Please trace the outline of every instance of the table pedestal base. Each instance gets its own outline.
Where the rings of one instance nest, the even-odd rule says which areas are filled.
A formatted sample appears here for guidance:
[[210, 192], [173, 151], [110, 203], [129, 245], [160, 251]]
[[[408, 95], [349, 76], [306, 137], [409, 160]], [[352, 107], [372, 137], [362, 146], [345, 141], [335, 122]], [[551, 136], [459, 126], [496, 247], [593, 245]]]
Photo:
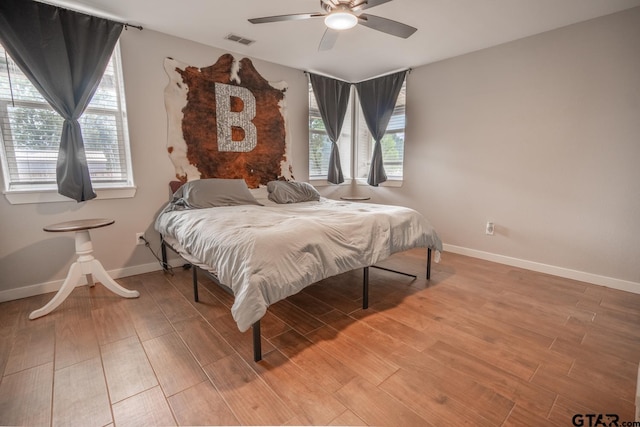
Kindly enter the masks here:
[[92, 256], [93, 249], [90, 235], [88, 230], [80, 230], [75, 232], [75, 239], [76, 253], [78, 257], [77, 261], [72, 264], [65, 280], [61, 287], [54, 297], [43, 307], [32, 312], [29, 316], [30, 319], [35, 319], [49, 313], [59, 306], [66, 299], [76, 286], [82, 274], [86, 275], [89, 286], [93, 286], [93, 276], [108, 289], [119, 296], [127, 298], [135, 298], [139, 296], [139, 292], [135, 290], [129, 290], [121, 286], [110, 277], [100, 262]]

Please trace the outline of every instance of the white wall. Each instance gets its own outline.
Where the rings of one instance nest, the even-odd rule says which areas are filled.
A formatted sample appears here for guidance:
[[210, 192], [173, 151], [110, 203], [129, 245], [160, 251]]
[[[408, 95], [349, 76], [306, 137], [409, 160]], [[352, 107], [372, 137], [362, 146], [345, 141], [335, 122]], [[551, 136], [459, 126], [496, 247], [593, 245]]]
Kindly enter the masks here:
[[[378, 201], [407, 205], [421, 211], [433, 224], [449, 250], [624, 289], [640, 292], [640, 7], [627, 11], [414, 69], [408, 79], [405, 181], [402, 188], [357, 189], [360, 193], [369, 192]], [[484, 235], [486, 221], [496, 222], [496, 236]]]
[[[163, 59], [168, 56], [196, 66], [207, 66], [215, 63], [219, 56], [229, 51], [209, 47], [152, 31], [130, 29], [122, 33], [121, 44], [134, 174], [137, 192], [134, 198], [113, 200], [94, 200], [81, 203], [71, 202], [16, 205], [9, 204], [5, 197], [0, 196], [0, 301], [54, 290], [61, 285], [70, 265], [75, 259], [73, 233], [48, 233], [41, 230], [45, 225], [81, 218], [104, 217], [115, 219], [115, 225], [91, 231], [95, 255], [114, 276], [119, 277], [160, 268], [158, 263], [145, 246], [135, 246], [135, 232], [144, 231], [151, 241], [153, 249], [159, 253], [159, 238], [153, 228], [153, 222], [158, 211], [168, 199], [168, 182], [174, 178], [174, 168], [166, 152], [167, 126], [163, 92], [168, 80], [163, 67]], [[286, 81], [289, 87], [287, 92], [289, 131], [292, 141], [298, 143], [293, 150], [294, 165], [302, 165], [301, 170], [293, 169], [297, 179], [307, 179], [308, 150], [307, 145], [308, 132], [307, 79], [302, 71], [258, 60], [252, 60], [256, 68], [268, 81]]]
[[[640, 292], [640, 66], [640, 7], [605, 17], [414, 69], [408, 79], [405, 181], [401, 188], [322, 187], [322, 193], [333, 197], [355, 191], [371, 195], [374, 202], [401, 204], [419, 210], [433, 223], [449, 250]], [[168, 197], [166, 184], [175, 174], [166, 152], [166, 116], [162, 94], [167, 81], [161, 62], [167, 56], [198, 66], [211, 65], [224, 51], [149, 31], [128, 30], [121, 38], [135, 178], [139, 190], [133, 199], [22, 205], [11, 205], [0, 196], [0, 300], [31, 294], [60, 285], [74, 256], [73, 237], [42, 232], [44, 225], [76, 218], [111, 217], [117, 221], [113, 226], [92, 231], [97, 256], [116, 277], [159, 268], [146, 248], [134, 246], [134, 232], [145, 231], [158, 251], [158, 242], [153, 226], [154, 217]], [[294, 174], [299, 181], [308, 179], [307, 80], [301, 71], [256, 60], [254, 64], [266, 79], [288, 81], [288, 122], [293, 145]], [[487, 220], [496, 222], [496, 235], [488, 238], [483, 231]]]

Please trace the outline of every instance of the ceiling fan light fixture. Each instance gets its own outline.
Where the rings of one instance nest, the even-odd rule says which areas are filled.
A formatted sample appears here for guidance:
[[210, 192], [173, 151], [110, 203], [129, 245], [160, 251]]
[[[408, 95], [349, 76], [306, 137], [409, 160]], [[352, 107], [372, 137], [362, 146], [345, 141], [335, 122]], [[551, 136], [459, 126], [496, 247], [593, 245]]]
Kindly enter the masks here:
[[356, 26], [358, 22], [358, 17], [352, 13], [342, 10], [338, 10], [327, 15], [324, 20], [326, 26], [332, 29], [337, 30], [344, 30], [352, 28]]

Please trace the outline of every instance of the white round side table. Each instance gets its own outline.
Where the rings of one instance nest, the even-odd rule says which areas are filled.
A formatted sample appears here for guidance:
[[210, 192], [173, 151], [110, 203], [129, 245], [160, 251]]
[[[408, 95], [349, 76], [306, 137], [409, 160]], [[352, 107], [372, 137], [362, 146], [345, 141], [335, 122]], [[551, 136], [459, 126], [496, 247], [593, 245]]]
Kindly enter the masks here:
[[135, 298], [139, 296], [139, 292], [135, 290], [129, 290], [121, 286], [110, 277], [102, 265], [92, 254], [93, 248], [89, 230], [107, 226], [116, 222], [111, 219], [86, 219], [84, 220], [77, 220], [54, 224], [44, 227], [43, 230], [49, 232], [75, 232], [75, 247], [78, 258], [71, 266], [67, 276], [61, 287], [53, 298], [43, 307], [34, 311], [29, 315], [29, 319], [35, 319], [49, 313], [59, 306], [69, 295], [76, 286], [82, 274], [86, 275], [89, 286], [94, 286], [93, 275], [108, 289], [118, 295], [127, 298]]

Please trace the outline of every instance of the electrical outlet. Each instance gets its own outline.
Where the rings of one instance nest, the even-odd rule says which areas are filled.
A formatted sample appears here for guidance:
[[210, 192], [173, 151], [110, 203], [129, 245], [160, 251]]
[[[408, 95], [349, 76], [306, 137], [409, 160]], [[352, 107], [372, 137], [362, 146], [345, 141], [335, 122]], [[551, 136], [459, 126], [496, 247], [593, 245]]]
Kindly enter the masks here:
[[144, 237], [144, 233], [140, 232], [138, 233], [136, 233], [136, 245], [144, 245], [145, 243]]
[[488, 235], [494, 235], [495, 227], [493, 222], [487, 222], [486, 225], [485, 233]]

